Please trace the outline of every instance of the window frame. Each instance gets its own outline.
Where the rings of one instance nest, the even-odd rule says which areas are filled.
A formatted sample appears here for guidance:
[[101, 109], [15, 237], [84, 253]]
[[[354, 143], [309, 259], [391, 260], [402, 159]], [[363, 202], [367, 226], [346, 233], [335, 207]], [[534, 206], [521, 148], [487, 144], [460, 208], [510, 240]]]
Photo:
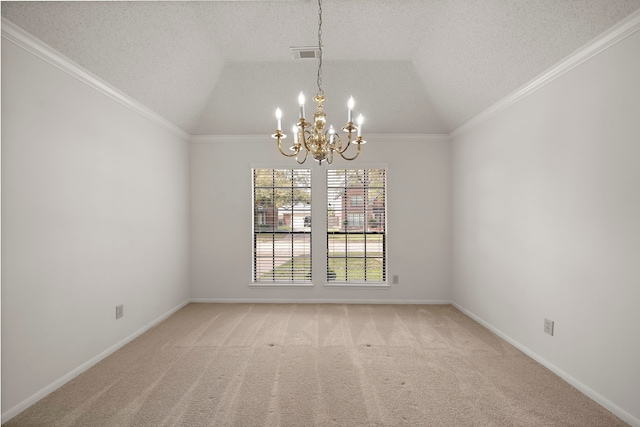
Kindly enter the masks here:
[[[389, 284], [388, 253], [387, 249], [388, 239], [388, 228], [387, 224], [388, 214], [388, 167], [379, 165], [359, 165], [355, 167], [344, 166], [329, 167], [325, 172], [325, 200], [324, 207], [327, 219], [325, 262], [326, 260], [325, 286], [332, 287], [355, 287], [388, 288]], [[372, 187], [382, 189], [383, 201], [382, 206], [368, 205], [366, 196], [370, 188], [367, 184], [361, 187], [363, 192], [362, 206], [353, 206], [351, 202], [352, 196], [346, 194], [349, 187], [336, 187], [331, 185], [329, 176], [330, 171], [382, 171], [383, 177], [382, 187]], [[371, 217], [378, 221], [382, 220], [382, 227], [377, 227], [378, 231], [368, 230], [368, 226], [364, 226], [361, 232], [350, 231], [350, 227], [346, 224], [342, 227], [344, 231], [331, 230], [330, 222], [329, 215], [329, 209], [335, 210], [330, 199], [331, 189], [344, 188], [346, 207], [340, 207], [345, 210], [346, 220], [355, 213], [363, 214], [367, 225], [367, 212], [371, 208]], [[331, 245], [330, 240], [332, 235], [345, 235], [345, 270], [348, 271], [348, 259], [362, 258], [365, 265], [364, 280], [349, 280], [346, 271], [347, 280], [337, 280], [331, 277], [330, 259], [341, 259], [342, 257], [331, 256]], [[350, 235], [355, 236], [359, 235], [363, 236], [365, 252], [364, 257], [348, 257], [348, 239]], [[366, 265], [368, 259], [381, 259], [381, 280], [368, 280]], [[367, 256], [367, 236], [379, 235], [381, 240], [380, 247], [382, 252], [381, 257]]]
[[[387, 163], [342, 164], [326, 165], [319, 166], [314, 163], [310, 165], [301, 165], [279, 162], [251, 162], [249, 166], [251, 193], [251, 237], [252, 241], [250, 245], [251, 259], [250, 275], [247, 286], [251, 288], [312, 288], [319, 285], [324, 288], [361, 289], [376, 289], [381, 290], [391, 288], [390, 259], [388, 251], [389, 233], [388, 208], [390, 177], [390, 169]], [[312, 201], [310, 230], [315, 237], [311, 242], [311, 281], [299, 282], [254, 282], [254, 242], [255, 211], [254, 206], [254, 186], [253, 173], [254, 169], [282, 169], [289, 170], [306, 169], [311, 171], [311, 197]], [[385, 170], [385, 200], [383, 212], [384, 229], [385, 237], [383, 241], [385, 281], [347, 282], [328, 280], [327, 274], [329, 253], [327, 233], [329, 224], [327, 219], [332, 207], [327, 204], [328, 193], [327, 180], [327, 171], [336, 169], [366, 170], [375, 169]], [[381, 217], [379, 210], [373, 213], [377, 220]]]
[[[268, 165], [250, 165], [251, 181], [252, 231], [251, 235], [252, 241], [252, 263], [250, 287], [262, 288], [267, 287], [312, 287], [313, 255], [312, 245], [313, 237], [312, 227], [307, 225], [304, 217], [310, 217], [312, 212], [313, 174], [312, 168], [308, 167], [299, 167]], [[271, 186], [256, 187], [256, 170], [283, 171], [307, 171], [309, 183], [307, 187], [298, 187], [304, 189], [307, 189], [309, 193], [309, 202], [307, 208], [303, 210], [305, 216], [301, 219], [304, 231], [294, 230], [295, 216], [295, 209], [292, 203], [291, 224], [291, 230], [287, 231], [274, 229], [275, 224], [272, 224], [272, 230], [264, 232], [256, 231], [256, 223], [258, 216], [258, 209], [256, 203], [256, 189], [271, 189], [275, 192], [276, 189], [282, 189], [286, 187], [275, 186], [275, 180]], [[308, 246], [309, 272], [308, 279], [298, 279], [292, 271], [290, 280], [269, 280], [258, 280], [257, 272], [259, 255], [258, 257], [257, 234], [263, 233], [272, 234], [273, 238], [273, 243], [275, 246], [275, 235], [287, 235], [291, 236], [291, 252], [292, 266], [296, 255], [294, 245], [293, 236], [300, 234], [309, 236], [304, 243]], [[274, 245], [272, 254], [272, 258], [276, 259], [276, 250]], [[297, 187], [292, 185], [291, 187], [292, 191]]]

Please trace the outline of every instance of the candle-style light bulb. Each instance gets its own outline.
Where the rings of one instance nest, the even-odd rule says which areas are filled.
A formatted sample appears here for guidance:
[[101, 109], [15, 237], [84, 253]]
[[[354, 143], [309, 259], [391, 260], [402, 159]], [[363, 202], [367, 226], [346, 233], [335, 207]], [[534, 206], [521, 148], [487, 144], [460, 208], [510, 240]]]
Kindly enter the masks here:
[[353, 110], [355, 103], [355, 102], [352, 96], [351, 96], [348, 101], [348, 122], [352, 122], [352, 118]]
[[357, 123], [358, 127], [357, 132], [357, 137], [360, 137], [362, 133], [362, 126], [364, 119], [362, 115], [363, 114], [360, 114], [357, 119]]
[[277, 107], [275, 114], [277, 121], [277, 130], [282, 130], [281, 120], [282, 116], [282, 111], [278, 108]]
[[301, 119], [305, 117], [304, 107], [305, 101], [305, 97], [303, 93], [301, 91], [298, 98], [298, 101], [300, 109], [300, 117]]

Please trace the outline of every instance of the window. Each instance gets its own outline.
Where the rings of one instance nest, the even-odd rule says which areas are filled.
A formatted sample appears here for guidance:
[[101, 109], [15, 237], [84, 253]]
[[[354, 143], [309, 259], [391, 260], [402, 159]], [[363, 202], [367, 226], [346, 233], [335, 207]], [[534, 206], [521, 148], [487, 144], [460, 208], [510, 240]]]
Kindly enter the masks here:
[[253, 169], [253, 205], [254, 213], [253, 236], [253, 282], [260, 283], [311, 282], [311, 169]]
[[327, 280], [350, 283], [386, 283], [386, 171], [382, 169], [340, 169], [327, 171]]
[[351, 195], [350, 198], [350, 206], [363, 206], [363, 199], [362, 195]]
[[364, 214], [362, 213], [353, 213], [349, 212], [348, 214], [347, 212], [347, 222], [344, 224], [349, 228], [356, 228], [363, 227], [364, 225]]

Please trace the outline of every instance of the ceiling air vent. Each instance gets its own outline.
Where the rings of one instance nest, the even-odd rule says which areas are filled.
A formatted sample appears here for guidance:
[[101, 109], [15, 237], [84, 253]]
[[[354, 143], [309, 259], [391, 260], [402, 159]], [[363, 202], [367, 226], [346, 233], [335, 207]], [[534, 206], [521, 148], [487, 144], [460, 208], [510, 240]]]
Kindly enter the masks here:
[[293, 59], [308, 59], [319, 58], [320, 52], [320, 48], [313, 46], [306, 46], [304, 47], [290, 47], [292, 54]]

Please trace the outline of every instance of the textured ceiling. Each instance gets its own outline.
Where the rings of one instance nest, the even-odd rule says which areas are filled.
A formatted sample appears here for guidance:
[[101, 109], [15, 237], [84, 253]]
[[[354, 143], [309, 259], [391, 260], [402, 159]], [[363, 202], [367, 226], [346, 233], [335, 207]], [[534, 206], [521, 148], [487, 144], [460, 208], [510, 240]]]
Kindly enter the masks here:
[[[639, 8], [640, 0], [323, 0], [323, 88], [328, 99], [325, 105], [329, 121], [340, 128], [346, 120], [346, 101], [351, 94], [357, 101], [356, 110], [366, 116], [365, 133], [448, 133], [548, 69]], [[297, 93], [302, 89], [310, 100], [316, 91], [317, 59], [292, 60], [289, 46], [317, 46], [318, 4], [313, 0], [247, 1], [151, 2], [2, 2], [2, 16], [19, 26], [107, 82], [194, 135], [273, 133], [275, 122], [273, 112], [278, 105], [284, 112], [284, 124], [295, 121]]]

